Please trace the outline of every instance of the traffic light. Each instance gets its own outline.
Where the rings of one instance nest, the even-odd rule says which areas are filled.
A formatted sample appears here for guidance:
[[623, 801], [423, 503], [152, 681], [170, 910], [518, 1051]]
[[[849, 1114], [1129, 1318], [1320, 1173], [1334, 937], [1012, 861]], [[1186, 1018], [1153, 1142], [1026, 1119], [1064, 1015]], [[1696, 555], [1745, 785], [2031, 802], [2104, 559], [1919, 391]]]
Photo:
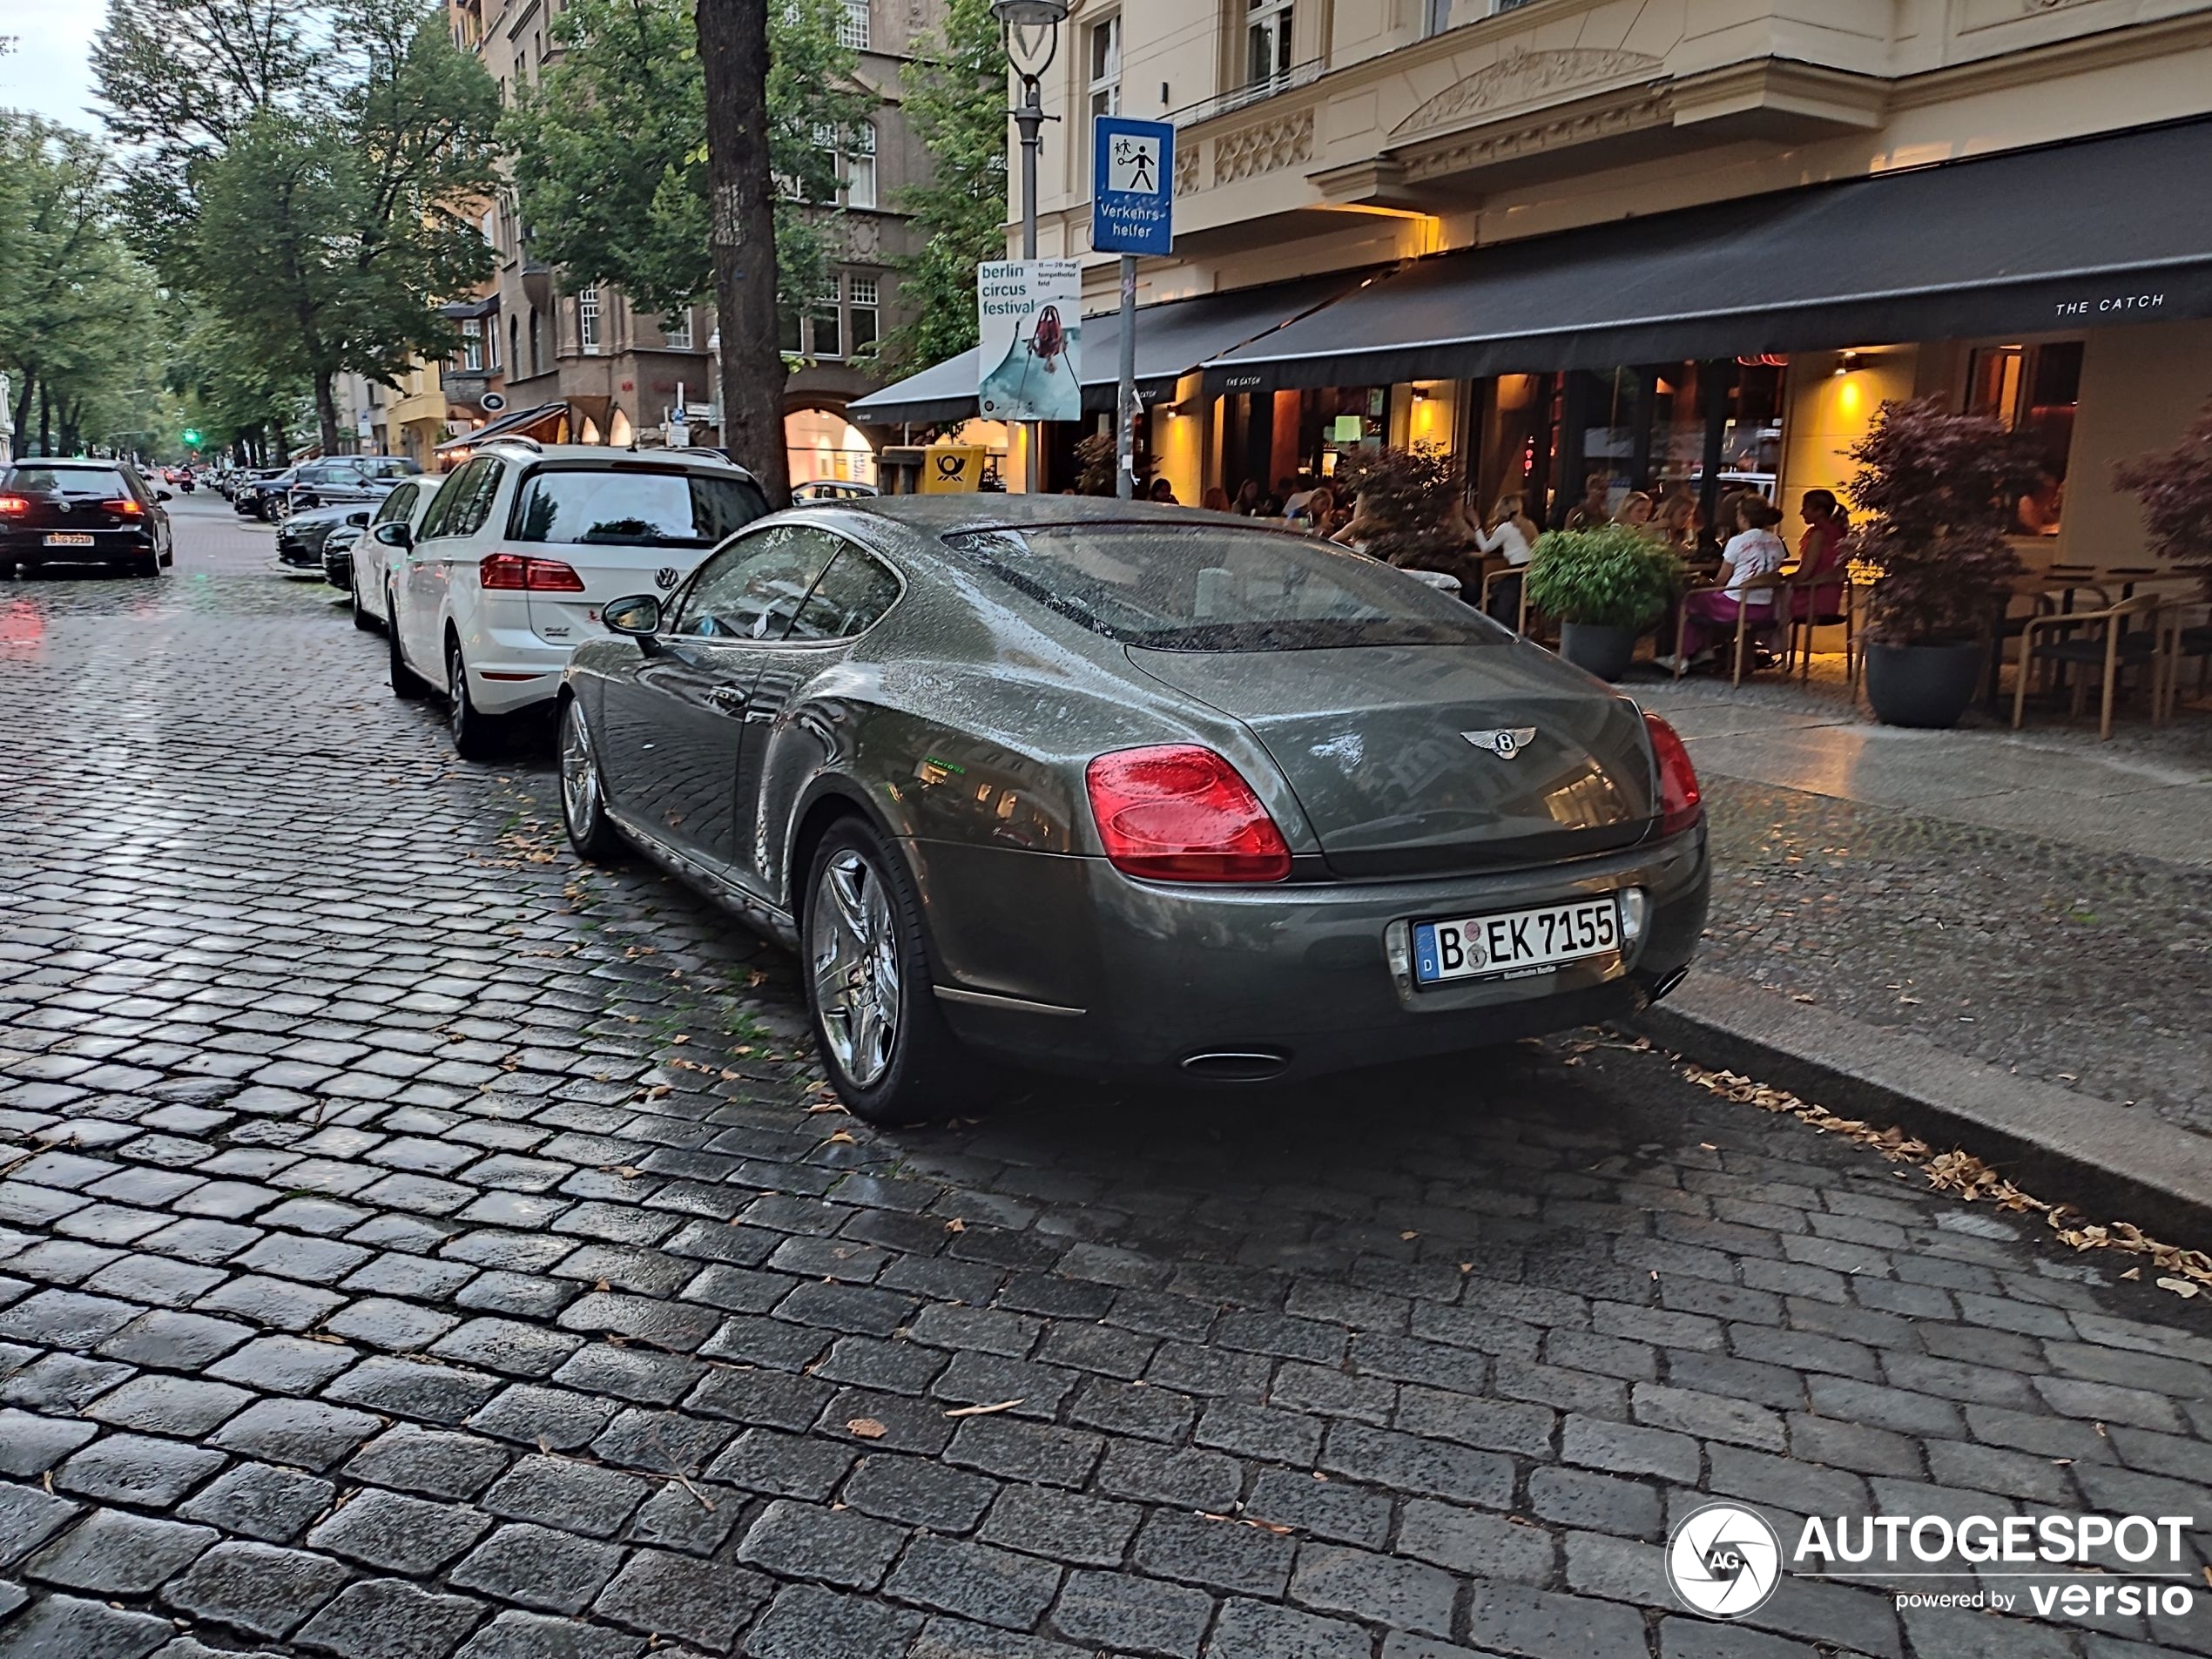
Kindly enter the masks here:
[[186, 428], [182, 435], [182, 441], [186, 446], [197, 448], [202, 443], [202, 434], [196, 428]]

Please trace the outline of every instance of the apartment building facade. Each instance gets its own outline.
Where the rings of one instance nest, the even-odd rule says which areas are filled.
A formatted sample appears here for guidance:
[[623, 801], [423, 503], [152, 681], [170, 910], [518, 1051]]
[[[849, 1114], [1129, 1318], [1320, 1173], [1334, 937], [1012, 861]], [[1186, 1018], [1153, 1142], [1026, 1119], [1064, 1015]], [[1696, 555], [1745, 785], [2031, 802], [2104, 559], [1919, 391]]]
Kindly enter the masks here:
[[[714, 443], [716, 314], [711, 303], [666, 314], [641, 308], [611, 284], [572, 286], [535, 253], [511, 194], [485, 205], [483, 230], [496, 255], [496, 274], [477, 294], [447, 306], [463, 337], [462, 350], [442, 368], [448, 458], [488, 430], [518, 430], [549, 439], [624, 446], [666, 442], [671, 424], [683, 424], [691, 442]], [[895, 203], [927, 164], [900, 111], [900, 66], [941, 16], [942, 0], [841, 0], [840, 38], [859, 53], [860, 78], [880, 102], [867, 129], [839, 147], [833, 233], [836, 258], [829, 290], [786, 317], [782, 344], [794, 367], [786, 390], [786, 435], [792, 482], [829, 477], [874, 482], [873, 449], [844, 416], [847, 402], [882, 384], [869, 363], [869, 347], [902, 320], [894, 262], [915, 249], [915, 233]], [[561, 53], [553, 28], [561, 0], [448, 0], [455, 41], [479, 55], [508, 100], [537, 80]]]
[[[1357, 448], [1424, 442], [1457, 455], [1482, 503], [1518, 490], [1556, 520], [1598, 472], [1611, 493], [1758, 487], [1794, 509], [1804, 489], [1844, 482], [1852, 444], [1885, 398], [1932, 394], [2037, 431], [2064, 506], [2040, 531], [2054, 556], [2107, 558], [2141, 549], [2134, 502], [2111, 490], [2109, 461], [2173, 439], [2212, 386], [2212, 3], [2181, 0], [1078, 0], [1046, 86], [1052, 125], [1038, 199], [1042, 252], [1085, 262], [1086, 408], [1110, 408], [1115, 260], [1089, 250], [1089, 118], [1105, 111], [1170, 120], [1177, 128], [1175, 254], [1139, 266], [1146, 461], [1187, 502], [1210, 486], [1328, 472]], [[962, 414], [958, 362], [868, 399], [870, 419], [944, 421]], [[1061, 485], [1072, 426], [1049, 435], [1048, 484]]]

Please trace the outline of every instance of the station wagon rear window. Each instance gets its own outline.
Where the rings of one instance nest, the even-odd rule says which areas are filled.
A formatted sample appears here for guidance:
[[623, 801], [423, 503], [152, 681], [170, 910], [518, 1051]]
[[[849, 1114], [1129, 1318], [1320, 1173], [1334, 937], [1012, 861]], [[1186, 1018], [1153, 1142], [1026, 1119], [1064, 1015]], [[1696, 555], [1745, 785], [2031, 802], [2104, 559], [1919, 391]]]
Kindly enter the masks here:
[[1389, 644], [1480, 644], [1498, 643], [1507, 636], [1470, 607], [1375, 562], [1333, 545], [1285, 532], [1138, 523], [1105, 523], [988, 529], [950, 536], [946, 543], [1008, 586], [1096, 633], [1134, 646], [1198, 651], [1261, 651]]
[[512, 518], [509, 540], [529, 543], [709, 548], [766, 513], [766, 502], [757, 487], [745, 479], [673, 471], [544, 468], [524, 481]]

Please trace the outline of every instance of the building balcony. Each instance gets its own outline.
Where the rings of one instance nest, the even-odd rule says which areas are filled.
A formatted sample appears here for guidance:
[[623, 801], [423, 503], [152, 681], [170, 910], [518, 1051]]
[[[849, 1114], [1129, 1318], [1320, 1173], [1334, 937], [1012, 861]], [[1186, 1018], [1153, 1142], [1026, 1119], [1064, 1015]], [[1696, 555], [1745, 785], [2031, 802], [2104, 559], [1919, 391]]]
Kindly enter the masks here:
[[442, 384], [446, 396], [452, 404], [478, 405], [485, 393], [495, 390], [501, 378], [497, 371], [448, 368], [442, 374]]

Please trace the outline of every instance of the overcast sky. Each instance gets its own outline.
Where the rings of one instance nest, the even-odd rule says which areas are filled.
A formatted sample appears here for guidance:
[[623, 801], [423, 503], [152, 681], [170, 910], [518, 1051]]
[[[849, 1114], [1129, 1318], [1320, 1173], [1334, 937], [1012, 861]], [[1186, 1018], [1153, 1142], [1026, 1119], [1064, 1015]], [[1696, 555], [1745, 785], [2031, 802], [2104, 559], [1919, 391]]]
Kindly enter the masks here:
[[105, 0], [0, 0], [0, 37], [14, 37], [14, 48], [0, 57], [0, 106], [27, 110], [83, 128], [97, 130], [99, 123], [88, 109], [92, 95], [88, 58], [91, 38], [105, 17]]

